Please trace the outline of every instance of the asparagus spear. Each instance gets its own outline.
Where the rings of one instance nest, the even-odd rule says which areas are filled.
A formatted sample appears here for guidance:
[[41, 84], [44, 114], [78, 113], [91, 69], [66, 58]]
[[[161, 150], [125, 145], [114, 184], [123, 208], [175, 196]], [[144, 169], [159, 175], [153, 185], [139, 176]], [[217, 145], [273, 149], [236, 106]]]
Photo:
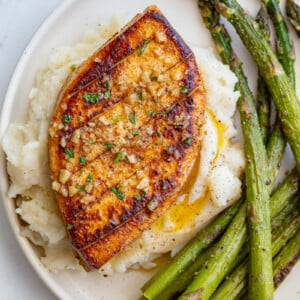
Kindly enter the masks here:
[[[219, 15], [210, 6], [206, 1], [199, 1], [200, 10], [205, 24], [210, 30], [214, 40], [217, 45], [217, 49], [224, 63], [229, 64], [232, 70], [239, 79], [239, 87], [242, 96], [238, 103], [238, 107], [241, 117], [242, 128], [245, 141], [246, 171], [247, 194], [249, 230], [251, 245], [252, 275], [257, 283], [260, 276], [265, 279], [258, 289], [261, 295], [265, 293], [265, 298], [271, 298], [273, 291], [272, 273], [271, 246], [270, 218], [268, 204], [269, 206], [269, 190], [266, 186], [268, 175], [265, 171], [266, 165], [266, 153], [260, 132], [253, 96], [248, 86], [247, 81], [242, 69], [241, 63], [231, 48], [231, 40], [224, 28], [219, 22]], [[196, 285], [192, 283], [190, 288], [188, 288], [187, 293], [196, 288]], [[202, 283], [207, 285], [207, 280]]]
[[242, 201], [239, 201], [220, 214], [221, 215], [203, 230], [192, 240], [179, 252], [175, 256], [171, 261], [143, 286], [144, 296], [148, 299], [153, 299], [162, 292], [164, 288], [170, 284], [181, 273], [192, 263], [193, 263], [202, 250], [206, 248], [223, 233], [226, 228], [238, 210], [241, 205]]
[[[298, 208], [299, 206], [299, 199], [300, 198], [296, 197], [289, 202], [282, 211], [273, 218], [271, 223], [272, 225], [272, 234], [274, 231], [278, 231], [282, 225], [283, 224], [285, 223], [285, 220], [291, 215], [300, 213], [299, 212]], [[274, 246], [273, 244], [272, 247]]]
[[278, 254], [274, 260], [274, 278], [275, 286], [277, 287], [289, 273], [290, 272], [292, 267], [297, 261], [300, 257], [300, 230], [298, 230], [297, 234], [290, 240], [285, 248]]
[[[292, 268], [300, 257], [300, 231], [298, 228], [298, 232], [290, 239], [288, 243], [274, 259], [273, 262], [274, 266], [273, 270], [274, 274], [274, 283], [276, 287], [285, 279], [290, 272]], [[236, 298], [245, 300], [249, 298], [245, 295], [246, 291], [245, 287], [243, 287], [243, 283], [245, 283], [247, 279], [243, 279], [241, 283], [237, 286], [233, 293], [237, 295], [237, 297], [231, 299], [236, 299]], [[238, 292], [239, 290], [239, 294], [236, 294]]]
[[[297, 212], [298, 198], [288, 204], [284, 212], [283, 212], [278, 216], [281, 222], [281, 226], [275, 229], [272, 235], [272, 256], [275, 257], [280, 250], [286, 245], [287, 241], [293, 237], [300, 228], [300, 219], [299, 210]], [[245, 292], [247, 287], [247, 282], [246, 277], [248, 273], [249, 267], [249, 258], [247, 257], [227, 278], [219, 287], [216, 291], [211, 298], [213, 300], [234, 299], [236, 298], [232, 296], [237, 296], [241, 291]], [[294, 213], [290, 212], [294, 209]]]
[[[258, 117], [260, 125], [262, 137], [265, 145], [267, 144], [268, 134], [269, 129], [270, 107], [270, 96], [263, 78], [259, 75], [258, 79], [257, 96], [257, 102], [258, 106], [257, 109]], [[257, 15], [256, 20], [259, 25], [261, 33], [264, 35], [265, 39], [269, 41], [270, 37], [270, 31], [267, 12], [266, 7], [262, 5]]]
[[291, 0], [287, 0], [286, 3], [286, 13], [289, 21], [293, 27], [299, 38], [300, 36], [300, 6], [295, 3], [295, 1]]
[[263, 0], [263, 1], [267, 8], [274, 25], [277, 37], [276, 42], [276, 48], [277, 56], [289, 78], [294, 87], [295, 85], [295, 78], [294, 61], [295, 63], [294, 50], [289, 35], [287, 26], [277, 0]]
[[287, 138], [293, 151], [298, 170], [300, 171], [300, 117], [299, 119], [300, 104], [295, 92], [293, 86], [274, 53], [259, 31], [256, 30], [256, 24], [245, 12], [235, 0], [206, 0], [213, 3], [220, 13], [226, 17], [233, 25], [237, 31], [256, 62], [259, 68], [261, 75], [263, 76], [278, 110], [280, 119], [282, 123], [283, 132]]

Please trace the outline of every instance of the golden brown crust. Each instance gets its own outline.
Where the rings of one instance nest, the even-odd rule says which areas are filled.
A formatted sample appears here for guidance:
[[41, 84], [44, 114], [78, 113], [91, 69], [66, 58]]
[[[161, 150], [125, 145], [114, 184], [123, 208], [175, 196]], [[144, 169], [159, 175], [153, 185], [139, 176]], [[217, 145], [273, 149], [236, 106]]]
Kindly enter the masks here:
[[60, 93], [56, 110], [49, 130], [50, 136], [49, 144], [50, 164], [54, 188], [57, 192], [57, 200], [71, 237], [74, 248], [90, 267], [98, 268], [132, 241], [156, 219], [170, 207], [191, 170], [199, 149], [203, 117], [204, 97], [203, 84], [200, 78], [194, 56], [188, 47], [156, 7], [151, 6], [138, 16], [79, 67], [77, 71], [70, 77]]

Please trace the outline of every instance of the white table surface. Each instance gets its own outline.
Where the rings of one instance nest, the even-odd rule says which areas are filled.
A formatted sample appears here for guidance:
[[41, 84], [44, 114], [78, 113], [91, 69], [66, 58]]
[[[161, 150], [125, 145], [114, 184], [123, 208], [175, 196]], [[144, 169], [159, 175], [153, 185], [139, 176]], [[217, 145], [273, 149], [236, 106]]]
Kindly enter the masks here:
[[[8, 84], [21, 53], [45, 18], [63, 1], [61, 0], [0, 0], [0, 107], [2, 105]], [[35, 299], [52, 300], [56, 298], [40, 279], [31, 267], [18, 245], [11, 229], [1, 200], [0, 203], [0, 299], [6, 300], [15, 299], [30, 300]]]

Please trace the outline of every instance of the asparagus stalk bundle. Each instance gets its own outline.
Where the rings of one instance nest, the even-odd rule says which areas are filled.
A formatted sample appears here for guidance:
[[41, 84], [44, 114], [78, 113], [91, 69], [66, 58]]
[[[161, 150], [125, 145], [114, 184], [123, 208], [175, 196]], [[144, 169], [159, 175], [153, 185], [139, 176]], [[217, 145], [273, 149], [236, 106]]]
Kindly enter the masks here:
[[[276, 56], [270, 47], [268, 43], [257, 29], [257, 24], [248, 16], [245, 13], [238, 3], [234, 0], [211, 0], [210, 2], [231, 22], [239, 34], [248, 49], [256, 61], [260, 72], [267, 84], [279, 111], [279, 116], [283, 125], [283, 130], [289, 141], [292, 147], [297, 164], [298, 169], [300, 169], [300, 155], [299, 157], [300, 145], [299, 139], [300, 135], [300, 121], [297, 116], [300, 106], [293, 87], [281, 66]], [[257, 263], [257, 259], [265, 256], [259, 249], [261, 245], [258, 245], [253, 237], [258, 236], [251, 228], [251, 223], [252, 219], [250, 217], [250, 238], [252, 242], [251, 252], [250, 275], [250, 298], [268, 299], [272, 298], [273, 289], [271, 279], [272, 270], [269, 263], [267, 269], [265, 269], [266, 265]], [[256, 176], [261, 176], [258, 172]]]
[[[260, 278], [264, 278], [263, 284], [254, 288], [267, 299], [272, 298], [273, 290], [272, 271], [271, 248], [271, 238], [269, 208], [269, 189], [266, 185], [269, 174], [265, 172], [266, 168], [266, 162], [265, 149], [260, 131], [253, 95], [250, 90], [245, 76], [242, 69], [242, 64], [233, 51], [231, 47], [231, 40], [225, 29], [219, 22], [220, 16], [210, 5], [207, 1], [199, 1], [199, 5], [204, 22], [206, 26], [211, 32], [219, 53], [224, 63], [228, 64], [239, 80], [239, 89], [241, 93], [241, 97], [238, 103], [238, 107], [240, 114], [243, 134], [245, 142], [246, 170], [247, 200], [248, 212], [249, 232], [251, 244], [251, 267], [252, 269], [251, 276], [255, 282], [260, 281]], [[187, 292], [191, 292], [190, 288]]]
[[268, 43], [263, 37], [260, 32], [256, 29], [257, 25], [245, 12], [239, 4], [234, 0], [208, 0], [209, 2], [214, 4], [214, 5], [222, 15], [230, 21], [233, 25], [256, 62], [260, 72], [264, 79], [267, 85], [278, 110], [283, 132], [291, 146], [297, 165], [298, 171], [300, 171], [300, 117], [299, 119], [300, 104], [292, 84], [273, 51]]
[[[279, 213], [280, 214], [273, 219], [272, 247], [272, 253], [273, 259], [277, 254], [285, 245], [288, 240], [292, 238], [300, 227], [300, 213], [298, 209], [299, 199], [295, 198], [287, 204], [283, 211]], [[247, 278], [249, 267], [249, 261], [248, 256], [236, 268], [226, 279], [218, 288], [211, 298], [214, 300], [233, 299], [237, 296], [241, 294], [241, 292], [245, 293], [247, 286]]]
[[286, 11], [289, 21], [293, 27], [299, 38], [300, 36], [300, 6], [295, 3], [295, 1], [291, 0], [287, 0], [286, 3]]

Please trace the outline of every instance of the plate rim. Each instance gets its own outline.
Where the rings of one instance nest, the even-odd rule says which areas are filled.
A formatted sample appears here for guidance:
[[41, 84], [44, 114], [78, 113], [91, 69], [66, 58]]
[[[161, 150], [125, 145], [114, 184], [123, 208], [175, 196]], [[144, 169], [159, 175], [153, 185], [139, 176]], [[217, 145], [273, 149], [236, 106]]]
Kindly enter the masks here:
[[43, 21], [35, 32], [20, 56], [17, 60], [17, 62], [6, 89], [0, 114], [0, 171], [3, 175], [0, 181], [0, 195], [10, 226], [19, 245], [28, 262], [39, 277], [52, 293], [60, 299], [72, 299], [68, 293], [55, 281], [51, 275], [52, 274], [42, 263], [35, 253], [31, 242], [27, 238], [20, 235], [19, 227], [20, 223], [15, 211], [14, 204], [8, 196], [7, 191], [9, 179], [8, 180], [6, 157], [2, 145], [3, 137], [10, 123], [8, 117], [14, 103], [13, 99], [15, 98], [15, 85], [19, 83], [19, 78], [22, 77], [22, 70], [31, 58], [30, 53], [37, 46], [45, 31], [52, 26], [56, 19], [61, 17], [71, 5], [80, 0], [63, 0]]
[[35, 272], [51, 292], [57, 297], [61, 299], [71, 299], [70, 297], [56, 281], [52, 277], [49, 272], [35, 254], [31, 242], [25, 237], [21, 236], [19, 230], [20, 222], [15, 212], [14, 202], [13, 204], [7, 194], [9, 178], [7, 172], [7, 163], [6, 156], [4, 152], [2, 144], [4, 135], [10, 123], [7, 116], [11, 109], [15, 95], [15, 86], [18, 82], [24, 67], [30, 59], [30, 53], [36, 46], [43, 35], [54, 22], [58, 18], [62, 15], [75, 0], [63, 0], [43, 21], [35, 32], [30, 40], [25, 47], [17, 61], [16, 65], [7, 86], [3, 101], [0, 117], [0, 170], [3, 175], [0, 181], [0, 194], [6, 215], [9, 221], [9, 225], [13, 232], [18, 244], [27, 260]]

